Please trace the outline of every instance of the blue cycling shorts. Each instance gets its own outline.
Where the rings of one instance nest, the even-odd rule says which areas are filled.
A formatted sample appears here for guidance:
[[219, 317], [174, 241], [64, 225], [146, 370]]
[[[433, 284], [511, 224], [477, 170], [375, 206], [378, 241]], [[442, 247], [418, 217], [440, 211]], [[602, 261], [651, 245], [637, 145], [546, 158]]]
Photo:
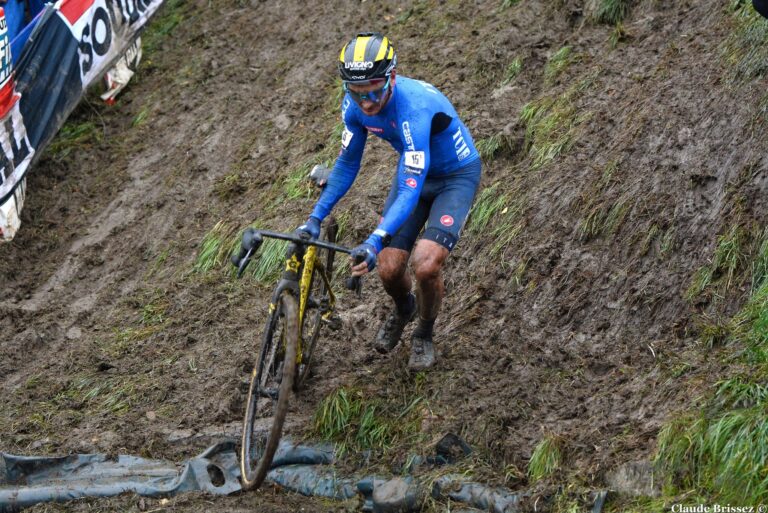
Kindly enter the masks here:
[[[481, 178], [481, 160], [477, 159], [465, 166], [447, 175], [426, 178], [416, 207], [397, 233], [393, 236], [388, 247], [404, 250], [410, 252], [423, 227], [425, 228], [422, 237], [440, 244], [450, 251], [455, 247], [472, 205]], [[396, 175], [384, 208], [384, 216], [394, 202], [397, 194]]]

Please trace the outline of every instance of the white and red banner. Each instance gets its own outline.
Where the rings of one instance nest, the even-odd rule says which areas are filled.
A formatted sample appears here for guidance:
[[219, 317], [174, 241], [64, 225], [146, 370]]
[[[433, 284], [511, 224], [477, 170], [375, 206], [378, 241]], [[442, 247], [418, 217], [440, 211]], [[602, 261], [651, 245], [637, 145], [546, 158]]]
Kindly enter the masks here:
[[[26, 191], [25, 178], [36, 155], [49, 143], [81, 98], [85, 89], [100, 78], [135, 40], [149, 18], [162, 4], [164, 0], [59, 0], [56, 4], [47, 6], [24, 46], [16, 69], [11, 71], [10, 47], [4, 20], [0, 20], [0, 160], [0, 241], [11, 241], [20, 227], [20, 215]], [[4, 86], [3, 77], [12, 77]]]

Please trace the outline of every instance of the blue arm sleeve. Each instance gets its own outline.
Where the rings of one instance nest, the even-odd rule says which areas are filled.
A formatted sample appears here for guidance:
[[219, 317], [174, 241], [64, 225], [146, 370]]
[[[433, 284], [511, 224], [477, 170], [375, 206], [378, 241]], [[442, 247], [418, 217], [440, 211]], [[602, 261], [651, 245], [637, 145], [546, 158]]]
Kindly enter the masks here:
[[406, 143], [398, 165], [397, 176], [397, 197], [376, 230], [367, 241], [376, 247], [379, 252], [382, 248], [382, 241], [385, 237], [393, 235], [399, 230], [416, 206], [429, 168], [430, 160], [430, 140], [431, 118], [428, 112], [422, 112], [402, 124], [403, 138]]
[[354, 119], [353, 115], [345, 113], [344, 118], [344, 129], [342, 135], [342, 148], [329, 177], [328, 182], [316, 204], [311, 215], [322, 221], [331, 211], [336, 204], [348, 191], [355, 179], [359, 170], [362, 157], [367, 137], [367, 130]]

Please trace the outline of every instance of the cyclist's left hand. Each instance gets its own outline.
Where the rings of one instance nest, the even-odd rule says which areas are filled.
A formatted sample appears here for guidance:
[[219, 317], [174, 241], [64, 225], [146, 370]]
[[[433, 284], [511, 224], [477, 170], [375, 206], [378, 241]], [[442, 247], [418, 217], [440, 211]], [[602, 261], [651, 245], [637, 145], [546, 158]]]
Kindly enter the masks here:
[[[374, 246], [366, 242], [354, 248], [350, 254], [352, 276], [361, 276], [373, 270], [376, 266], [377, 254], [376, 250]], [[361, 263], [356, 263], [359, 259]]]

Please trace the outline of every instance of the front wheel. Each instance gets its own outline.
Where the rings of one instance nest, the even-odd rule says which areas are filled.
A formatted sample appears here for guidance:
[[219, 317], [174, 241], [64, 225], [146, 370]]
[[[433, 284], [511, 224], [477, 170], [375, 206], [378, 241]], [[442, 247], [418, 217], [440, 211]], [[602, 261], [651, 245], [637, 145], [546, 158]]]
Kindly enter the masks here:
[[[281, 292], [275, 305], [270, 305], [270, 311], [265, 329], [258, 361], [253, 370], [247, 399], [243, 428], [240, 458], [241, 479], [244, 490], [256, 489], [265, 479], [278, 446], [286, 416], [296, 371], [296, 356], [299, 332], [297, 300], [289, 290]], [[257, 422], [262, 418], [265, 422]]]

